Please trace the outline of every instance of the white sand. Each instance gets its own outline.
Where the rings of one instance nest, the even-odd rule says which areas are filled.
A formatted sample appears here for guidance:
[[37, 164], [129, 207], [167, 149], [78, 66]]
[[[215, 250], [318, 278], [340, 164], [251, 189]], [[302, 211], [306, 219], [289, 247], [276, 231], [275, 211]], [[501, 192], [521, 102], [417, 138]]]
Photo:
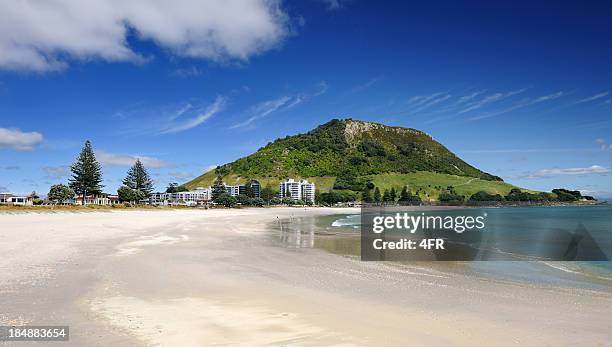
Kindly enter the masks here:
[[465, 274], [459, 263], [456, 270], [434, 268], [425, 263], [401, 266], [389, 263], [365, 262], [312, 249], [292, 249], [279, 246], [273, 233], [266, 229], [276, 219], [318, 214], [347, 213], [356, 210], [280, 208], [276, 209], [127, 211], [83, 213], [0, 214], [0, 308], [0, 324], [70, 324], [72, 345], [151, 345], [174, 346], [235, 345], [555, 345], [606, 345], [612, 341], [610, 317], [612, 310], [612, 295], [608, 292], [545, 287], [493, 281]]

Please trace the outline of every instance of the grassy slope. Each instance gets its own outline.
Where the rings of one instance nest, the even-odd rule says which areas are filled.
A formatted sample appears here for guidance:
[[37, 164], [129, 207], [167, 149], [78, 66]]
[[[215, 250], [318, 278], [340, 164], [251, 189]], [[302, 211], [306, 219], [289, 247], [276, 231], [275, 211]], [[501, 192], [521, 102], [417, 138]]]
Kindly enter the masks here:
[[402, 174], [392, 173], [369, 176], [372, 181], [381, 191], [394, 187], [399, 191], [404, 186], [408, 185], [414, 194], [419, 187], [422, 191], [421, 198], [424, 200], [436, 200], [440, 192], [436, 186], [441, 186], [443, 189], [449, 186], [453, 186], [456, 192], [461, 195], [468, 197], [479, 191], [485, 191], [494, 194], [506, 195], [511, 189], [516, 187], [510, 184], [504, 182], [483, 180], [476, 178], [420, 171], [414, 173]]
[[[445, 174], [419, 171], [419, 172], [403, 174], [397, 173], [390, 173], [367, 176], [381, 191], [394, 187], [399, 192], [403, 186], [409, 186], [414, 193], [419, 187], [423, 193], [422, 196], [423, 200], [437, 199], [440, 192], [436, 185], [445, 188], [452, 185], [458, 193], [467, 197], [479, 191], [486, 191], [493, 194], [497, 194], [506, 195], [514, 186], [504, 182], [494, 181], [490, 181], [474, 178]], [[187, 184], [188, 188], [192, 189], [198, 187], [207, 187], [212, 185], [215, 178], [214, 170], [208, 172], [192, 181]], [[322, 192], [328, 192], [332, 187], [336, 177], [310, 177], [305, 179], [315, 183], [318, 190]], [[277, 189], [280, 180], [276, 178], [261, 178], [259, 180], [262, 186], [270, 185], [273, 189]], [[224, 181], [229, 184], [235, 184], [244, 183], [245, 179], [235, 175], [229, 175], [224, 177]]]

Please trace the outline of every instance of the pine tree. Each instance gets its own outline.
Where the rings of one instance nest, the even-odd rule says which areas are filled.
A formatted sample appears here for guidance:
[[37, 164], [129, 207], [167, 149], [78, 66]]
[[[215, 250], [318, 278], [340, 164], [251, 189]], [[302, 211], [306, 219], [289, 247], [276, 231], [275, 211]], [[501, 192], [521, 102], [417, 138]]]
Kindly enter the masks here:
[[123, 184], [131, 189], [140, 191], [144, 193], [145, 197], [149, 197], [153, 191], [153, 184], [151, 179], [146, 169], [142, 163], [138, 158], [134, 165], [129, 169], [126, 178], [123, 180]]
[[79, 156], [71, 167], [72, 177], [69, 182], [69, 186], [74, 190], [76, 194], [82, 194], [83, 198], [82, 203], [85, 204], [85, 198], [87, 194], [100, 194], [102, 191], [103, 185], [101, 185], [102, 179], [102, 174], [100, 164], [96, 159], [90, 141], [87, 140]]
[[384, 191], [382, 200], [385, 202], [390, 202], [391, 200], [391, 198], [390, 193], [388, 189], [385, 189]]
[[404, 186], [400, 194], [399, 202], [400, 201], [405, 202], [410, 200], [410, 193], [408, 193], [407, 188], [408, 187]]
[[213, 185], [212, 192], [212, 200], [214, 201], [226, 192], [224, 183], [221, 176], [219, 175], [218, 175]]
[[390, 201], [395, 202], [397, 197], [397, 195], [396, 191], [394, 187], [392, 187], [390, 191]]
[[245, 190], [244, 194], [248, 197], [251, 198], [255, 198], [255, 194], [254, 190], [252, 186], [252, 181], [248, 181], [245, 185]]
[[376, 203], [380, 203], [382, 199], [381, 200], [381, 195], [380, 191], [378, 187], [376, 187], [374, 193], [374, 202]]
[[371, 190], [366, 186], [362, 193], [362, 201], [366, 203], [371, 203], [372, 201], [372, 199]]

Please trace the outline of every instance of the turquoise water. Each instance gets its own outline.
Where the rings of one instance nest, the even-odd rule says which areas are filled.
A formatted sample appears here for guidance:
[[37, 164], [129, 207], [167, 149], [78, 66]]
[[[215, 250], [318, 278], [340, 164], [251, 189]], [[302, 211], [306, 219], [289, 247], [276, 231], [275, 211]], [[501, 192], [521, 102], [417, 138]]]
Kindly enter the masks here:
[[[572, 231], [581, 226], [592, 236], [608, 259], [612, 259], [612, 206], [570, 206], [503, 208], [483, 208], [487, 215], [487, 230], [491, 233], [510, 233], [518, 235], [548, 234], [547, 239], [541, 242], [550, 242], [550, 236], [561, 231]], [[479, 261], [457, 262], [437, 262], [431, 265], [456, 269], [458, 264], [471, 273], [500, 280], [518, 281], [567, 287], [583, 287], [612, 291], [612, 261], [533, 261], [533, 257], [516, 257], [517, 261]], [[359, 215], [337, 215], [319, 217], [299, 218], [286, 224], [281, 234], [281, 241], [287, 246], [302, 248], [315, 247], [339, 254], [359, 256], [360, 244], [360, 229], [361, 221]], [[515, 242], [512, 246], [516, 249], [532, 250], [533, 246], [533, 236], [530, 241], [524, 245]]]

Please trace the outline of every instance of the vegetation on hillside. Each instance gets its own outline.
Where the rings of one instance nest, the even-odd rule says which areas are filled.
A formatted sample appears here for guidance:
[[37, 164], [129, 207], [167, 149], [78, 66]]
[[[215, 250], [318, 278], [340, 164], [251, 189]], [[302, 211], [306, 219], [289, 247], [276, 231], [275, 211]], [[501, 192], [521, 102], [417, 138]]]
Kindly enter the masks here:
[[290, 136], [277, 140], [260, 149], [256, 153], [219, 167], [217, 172], [224, 176], [232, 174], [247, 178], [264, 178], [268, 177], [282, 178], [291, 176], [302, 177], [314, 177], [333, 176], [345, 181], [350, 181], [361, 176], [392, 172], [399, 173], [407, 173], [425, 171], [471, 177], [500, 182], [500, 178], [483, 172], [466, 163], [428, 135], [417, 130], [350, 120], [333, 120], [305, 134]]
[[263, 187], [269, 186], [276, 189], [281, 180], [289, 177], [298, 178], [305, 178], [315, 183], [320, 194], [333, 192], [332, 197], [341, 196], [343, 200], [361, 192], [370, 181], [383, 188], [390, 184], [399, 191], [408, 183], [394, 184], [386, 179], [391, 178], [401, 180], [405, 177], [425, 175], [428, 180], [425, 185], [422, 181], [409, 186], [423, 189], [425, 200], [436, 199], [440, 194], [432, 189], [428, 189], [427, 185], [436, 184], [436, 174], [450, 177], [462, 184], [471, 179], [477, 181], [475, 185], [468, 184], [471, 194], [481, 189], [499, 193], [507, 193], [513, 186], [505, 184], [500, 178], [481, 171], [466, 163], [428, 135], [415, 129], [396, 127], [347, 119], [348, 120], [333, 120], [307, 133], [278, 139], [250, 155], [216, 168], [185, 184], [189, 189], [211, 186], [217, 176], [221, 176], [227, 184], [243, 184], [251, 179], [257, 179]]

